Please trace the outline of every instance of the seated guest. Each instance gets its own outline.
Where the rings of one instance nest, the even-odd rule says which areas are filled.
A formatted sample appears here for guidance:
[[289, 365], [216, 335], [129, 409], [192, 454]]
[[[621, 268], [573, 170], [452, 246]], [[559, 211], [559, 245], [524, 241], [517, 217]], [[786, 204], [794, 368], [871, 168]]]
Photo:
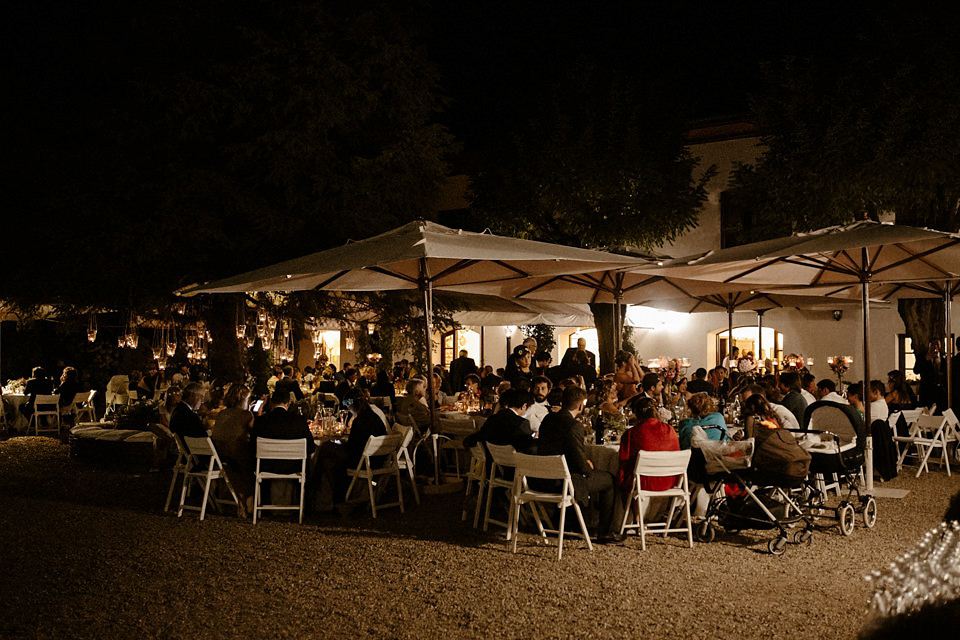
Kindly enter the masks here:
[[889, 417], [889, 409], [884, 399], [885, 389], [883, 382], [879, 380], [871, 380], [869, 393], [870, 401], [870, 421], [885, 420]]
[[715, 390], [712, 384], [706, 380], [707, 370], [703, 367], [699, 368], [693, 373], [692, 378], [687, 385], [687, 391], [692, 394], [699, 393], [705, 393], [709, 395], [714, 395]]
[[800, 392], [801, 378], [799, 373], [791, 371], [781, 374], [779, 384], [780, 390], [783, 395], [780, 403], [793, 413], [798, 423], [802, 424], [807, 403]]
[[[657, 417], [657, 408], [654, 400], [648, 397], [639, 396], [631, 402], [631, 408], [634, 414], [634, 427], [626, 431], [620, 443], [618, 486], [623, 495], [628, 495], [633, 488], [634, 476], [637, 454], [640, 450], [649, 451], [680, 451], [678, 436], [672, 427]], [[668, 489], [676, 484], [676, 477], [641, 477], [641, 489], [657, 491]]]
[[162, 380], [157, 364], [151, 362], [146, 369], [146, 374], [140, 380], [137, 387], [138, 397], [149, 400], [154, 398]]
[[818, 385], [816, 381], [816, 377], [810, 373], [806, 373], [801, 376], [801, 386], [800, 393], [806, 401], [808, 406], [817, 400], [819, 395], [818, 389]]
[[78, 379], [78, 372], [73, 366], [66, 366], [62, 372], [59, 385], [54, 393], [59, 394], [59, 407], [66, 407], [72, 405], [76, 398], [76, 394], [81, 391]]
[[710, 440], [726, 440], [726, 425], [722, 414], [716, 411], [714, 400], [708, 395], [699, 393], [693, 395], [687, 403], [691, 416], [681, 421], [678, 430], [680, 449], [689, 449], [693, 426], [701, 426]]
[[743, 407], [743, 415], [747, 416], [746, 420], [744, 434], [746, 439], [754, 438], [758, 429], [779, 429], [783, 427], [780, 417], [773, 410], [765, 397], [761, 394], [751, 394], [748, 398]]
[[[780, 397], [779, 390], [774, 386], [766, 387], [762, 387], [758, 385], [748, 385], [741, 391], [741, 399], [744, 404], [753, 395], [761, 395], [767, 400], [770, 410], [776, 414], [780, 422], [785, 428], [792, 429], [800, 429], [800, 423], [791, 411], [779, 403]], [[747, 415], [742, 411], [742, 415]]]
[[427, 427], [431, 427], [431, 417], [430, 410], [426, 402], [426, 381], [421, 378], [410, 378], [407, 382], [407, 397], [409, 400], [407, 407], [409, 413], [415, 423], [415, 426], [422, 430]]
[[819, 401], [827, 401], [842, 404], [849, 404], [847, 400], [841, 396], [836, 391], [836, 383], [831, 379], [821, 379], [816, 386], [817, 392], [816, 396]]
[[254, 417], [249, 409], [250, 389], [243, 384], [235, 383], [229, 387], [224, 398], [225, 407], [218, 414], [211, 434], [219, 455], [224, 463], [228, 477], [248, 511], [253, 511], [253, 479], [255, 467], [255, 454], [251, 439], [251, 433]]
[[[605, 543], [622, 540], [619, 530], [619, 523], [613, 523], [614, 499], [615, 493], [613, 476], [608, 472], [595, 470], [592, 462], [587, 459], [584, 440], [585, 436], [584, 428], [577, 419], [583, 409], [588, 393], [575, 385], [564, 388], [561, 410], [544, 418], [538, 433], [538, 455], [564, 455], [570, 473], [576, 500], [580, 505], [586, 505], [588, 500], [599, 510], [598, 542]], [[551, 483], [553, 490], [559, 489], [559, 483]]]
[[459, 399], [464, 402], [471, 401], [478, 401], [482, 396], [479, 375], [472, 373], [463, 377], [463, 385], [464, 389], [458, 396]]
[[533, 402], [534, 398], [530, 392], [513, 389], [508, 389], [500, 399], [501, 410], [487, 419], [477, 432], [466, 437], [463, 442], [464, 448], [469, 449], [479, 443], [489, 443], [499, 445], [511, 445], [516, 450], [523, 453], [535, 453], [535, 442], [530, 422], [524, 417], [524, 413]]
[[286, 365], [281, 370], [281, 374], [279, 378], [275, 383], [274, 388], [274, 392], [278, 391], [285, 391], [288, 393], [293, 394], [295, 401], [299, 401], [303, 399], [304, 395], [299, 383], [294, 377], [294, 370], [292, 366]]
[[283, 367], [280, 365], [274, 365], [272, 375], [268, 379], [266, 384], [268, 392], [272, 394], [275, 389], [277, 381], [279, 381], [283, 376]]
[[505, 379], [510, 382], [512, 387], [516, 388], [520, 386], [521, 380], [525, 381], [529, 384], [532, 381], [533, 375], [531, 368], [532, 358], [532, 354], [525, 345], [519, 345], [514, 349], [512, 362], [507, 368], [505, 375]]
[[21, 411], [28, 419], [33, 413], [37, 395], [49, 395], [53, 393], [53, 382], [43, 367], [37, 366], [32, 371], [31, 378], [27, 380], [23, 395], [28, 396], [28, 401], [20, 406]]
[[533, 379], [532, 390], [532, 401], [526, 409], [523, 417], [529, 420], [532, 431], [537, 432], [543, 419], [549, 412], [549, 406], [546, 401], [552, 387], [550, 380], [544, 376], [538, 376]]
[[394, 386], [389, 380], [388, 373], [382, 369], [376, 373], [376, 382], [371, 386], [370, 395], [373, 397], [390, 397], [393, 401], [396, 397], [396, 390]]
[[862, 419], [864, 415], [863, 386], [861, 382], [858, 382], [847, 386], [847, 399], [850, 405], [856, 408]]
[[[369, 438], [387, 435], [387, 424], [382, 415], [374, 411], [375, 407], [371, 403], [368, 391], [361, 389], [353, 389], [348, 396], [350, 402], [350, 433], [345, 443], [337, 440], [329, 441], [322, 444], [317, 454], [317, 469], [320, 476], [320, 502], [323, 510], [333, 509], [333, 504], [343, 502], [349, 484], [347, 470], [356, 468], [362, 459], [363, 453]], [[370, 462], [375, 469], [381, 467], [386, 460], [386, 456], [373, 456]]]
[[345, 400], [352, 389], [356, 388], [358, 384], [359, 372], [356, 368], [350, 368], [343, 371], [343, 379], [336, 386], [335, 394], [341, 403]]
[[[887, 392], [885, 398], [889, 411], [899, 411], [916, 408], [917, 402], [916, 396], [903, 375], [899, 370], [893, 370], [888, 373]], [[959, 380], [956, 384], [960, 384]]]
[[[305, 438], [308, 458], [312, 455], [316, 447], [306, 419], [302, 416], [289, 410], [291, 402], [290, 392], [282, 389], [276, 389], [271, 397], [272, 411], [255, 418], [251, 433], [251, 438], [265, 438], [291, 440]], [[281, 473], [289, 473], [299, 469], [299, 461], [278, 461], [271, 463], [270, 471]]]
[[183, 391], [180, 402], [176, 405], [171, 414], [169, 427], [172, 433], [185, 437], [206, 437], [208, 433], [198, 412], [205, 394], [202, 386], [198, 383], [189, 383]]

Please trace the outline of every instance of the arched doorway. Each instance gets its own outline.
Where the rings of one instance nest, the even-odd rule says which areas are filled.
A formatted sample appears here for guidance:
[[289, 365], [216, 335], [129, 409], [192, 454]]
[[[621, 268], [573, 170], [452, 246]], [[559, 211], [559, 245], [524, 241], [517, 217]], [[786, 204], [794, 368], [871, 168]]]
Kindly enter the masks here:
[[[760, 365], [766, 360], [770, 360], [774, 367], [780, 362], [783, 352], [783, 334], [774, 328], [763, 326], [762, 340], [759, 327], [755, 325], [735, 326], [733, 330], [733, 345], [737, 347], [742, 355], [751, 351]], [[720, 365], [729, 351], [728, 338], [728, 327], [712, 331], [708, 341], [708, 348], [713, 347], [713, 356], [710, 360], [714, 362], [714, 366]], [[759, 349], [762, 343], [762, 351]]]
[[451, 362], [458, 357], [459, 351], [463, 349], [467, 350], [469, 357], [473, 358], [476, 362], [480, 362], [481, 358], [481, 338], [479, 333], [470, 329], [459, 329], [446, 332], [442, 335], [440, 364], [447, 368]]

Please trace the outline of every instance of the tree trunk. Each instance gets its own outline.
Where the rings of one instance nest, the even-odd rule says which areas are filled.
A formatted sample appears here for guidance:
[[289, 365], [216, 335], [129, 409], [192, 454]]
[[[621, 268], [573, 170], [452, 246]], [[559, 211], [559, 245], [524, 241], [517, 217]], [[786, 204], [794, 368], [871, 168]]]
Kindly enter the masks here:
[[945, 333], [944, 303], [941, 299], [898, 299], [898, 311], [904, 323], [906, 334], [911, 338], [914, 352], [918, 359], [925, 357], [929, 343], [943, 340]]
[[209, 365], [212, 375], [217, 378], [230, 381], [242, 381], [244, 376], [245, 346], [241, 347], [236, 334], [236, 327], [237, 307], [242, 298], [232, 295], [212, 295], [210, 299], [210, 311], [206, 318], [212, 339], [208, 351]]
[[[615, 356], [614, 337], [614, 313], [615, 305], [606, 303], [590, 303], [590, 307], [594, 317], [594, 321], [598, 336], [599, 360], [599, 370], [601, 375], [613, 372], [615, 368], [614, 360]], [[621, 327], [625, 316], [626, 305], [621, 305]]]

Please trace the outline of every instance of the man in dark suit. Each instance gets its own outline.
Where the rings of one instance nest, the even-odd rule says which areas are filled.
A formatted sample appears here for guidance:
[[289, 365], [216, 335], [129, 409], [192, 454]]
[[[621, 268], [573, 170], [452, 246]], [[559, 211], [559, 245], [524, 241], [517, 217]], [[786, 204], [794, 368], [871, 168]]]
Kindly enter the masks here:
[[174, 433], [184, 437], [204, 437], [208, 435], [207, 430], [197, 412], [203, 400], [205, 394], [202, 386], [197, 383], [189, 383], [182, 393], [181, 400], [172, 411], [170, 419], [170, 430]]
[[586, 340], [583, 338], [579, 338], [577, 342], [577, 347], [570, 347], [565, 351], [564, 355], [561, 359], [561, 366], [566, 366], [572, 361], [573, 357], [577, 351], [583, 352], [586, 357], [586, 364], [596, 370], [596, 355], [592, 352], [586, 349]]
[[533, 395], [529, 392], [516, 389], [509, 389], [500, 397], [501, 410], [486, 420], [478, 432], [466, 437], [463, 442], [464, 447], [468, 449], [481, 442], [499, 445], [512, 445], [515, 450], [524, 453], [534, 453], [536, 445], [530, 423], [523, 416], [529, 405], [533, 403]]
[[693, 373], [692, 378], [688, 383], [687, 388], [688, 392], [693, 393], [705, 393], [712, 396], [715, 392], [714, 386], [706, 380], [707, 370], [703, 367], [699, 368]]
[[589, 498], [593, 497], [600, 516], [598, 531], [600, 544], [623, 540], [613, 520], [615, 493], [613, 475], [608, 472], [595, 470], [591, 461], [586, 458], [584, 429], [577, 419], [583, 408], [587, 397], [586, 391], [576, 386], [568, 386], [563, 392], [562, 408], [558, 412], [549, 414], [543, 419], [538, 434], [538, 455], [564, 455], [571, 477], [577, 502], [585, 507]]
[[336, 386], [335, 394], [342, 403], [353, 389], [357, 387], [357, 382], [359, 375], [359, 370], [352, 368], [344, 371], [344, 379]]
[[464, 379], [469, 373], [477, 374], [477, 367], [475, 361], [469, 357], [467, 350], [464, 349], [459, 351], [459, 357], [450, 363], [449, 372], [450, 384], [452, 393], [456, 394], [463, 390], [464, 383]]
[[[289, 411], [290, 399], [290, 391], [276, 389], [271, 397], [272, 411], [256, 418], [251, 433], [254, 443], [258, 437], [289, 440], [305, 438], [307, 447], [307, 457], [311, 457], [316, 447], [306, 419], [300, 415]], [[300, 465], [297, 461], [281, 462], [275, 460], [267, 470], [278, 473], [290, 473], [298, 470]]]
[[304, 395], [298, 381], [293, 378], [294, 371], [292, 366], [288, 365], [282, 368], [282, 375], [276, 383], [274, 391], [284, 391], [288, 393], [292, 393], [297, 401], [302, 400]]

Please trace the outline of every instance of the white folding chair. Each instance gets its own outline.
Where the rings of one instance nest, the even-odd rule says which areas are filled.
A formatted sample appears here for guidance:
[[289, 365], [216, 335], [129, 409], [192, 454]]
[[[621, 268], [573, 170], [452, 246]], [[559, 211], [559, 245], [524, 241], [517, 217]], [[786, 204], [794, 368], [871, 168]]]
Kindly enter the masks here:
[[[952, 457], [954, 464], [960, 464], [960, 422], [951, 407], [943, 411], [943, 415], [947, 422], [944, 428], [944, 441], [948, 448], [952, 448], [953, 452]], [[949, 460], [951, 455], [948, 451], [947, 457]]]
[[410, 481], [416, 504], [420, 504], [419, 495], [416, 482], [414, 459], [410, 452], [410, 446], [412, 443], [414, 435], [414, 426], [401, 426], [399, 431], [402, 438], [400, 447], [398, 450], [397, 460], [398, 468], [402, 471], [406, 471]]
[[486, 448], [492, 460], [491, 467], [487, 482], [487, 494], [484, 514], [483, 531], [487, 531], [490, 523], [495, 524], [506, 528], [508, 541], [512, 534], [512, 524], [510, 520], [512, 509], [508, 509], [507, 516], [507, 521], [500, 521], [490, 517], [494, 489], [499, 488], [505, 489], [512, 494], [513, 486], [513, 478], [507, 478], [506, 470], [514, 470], [515, 464], [514, 460], [516, 452], [512, 445], [498, 445], [486, 443]]
[[[179, 434], [172, 434], [177, 447], [178, 455], [173, 467], [173, 474], [169, 488], [164, 508], [164, 512], [168, 512], [177, 480], [179, 478], [186, 482], [185, 475], [188, 465], [189, 454], [185, 444]], [[195, 477], [193, 481], [199, 481]]]
[[[213, 482], [221, 479], [227, 488], [238, 511], [241, 509], [241, 503], [229, 480], [224, 471], [223, 466], [211, 438], [209, 436], [201, 438], [187, 437], [182, 438], [187, 454], [187, 467], [184, 473], [183, 483], [178, 513], [178, 517], [182, 517], [184, 509], [200, 511], [200, 521], [204, 519], [208, 501], [212, 501], [219, 511], [219, 505], [227, 501], [219, 500], [210, 493]], [[185, 504], [191, 479], [199, 481], [204, 486], [201, 506], [188, 505]], [[208, 460], [205, 469], [200, 456], [207, 456]]]
[[[276, 439], [257, 437], [256, 444], [255, 490], [253, 517], [253, 525], [257, 522], [258, 512], [266, 510], [295, 510], [299, 512], [299, 522], [302, 524], [307, 470], [307, 443], [305, 438], [290, 440]], [[263, 504], [262, 497], [261, 484], [263, 480], [290, 480], [299, 482], [300, 486], [299, 497], [299, 505]], [[263, 460], [301, 461], [300, 470], [286, 473], [265, 471], [260, 467]]]
[[928, 463], [934, 448], [941, 448], [941, 465], [946, 467], [947, 473], [950, 477], [949, 455], [945, 433], [948, 427], [948, 421], [946, 416], [920, 415], [910, 430], [910, 436], [894, 436], [895, 442], [907, 445], [900, 453], [898, 460], [898, 469], [902, 467], [907, 457], [914, 457], [918, 462], [918, 468], [915, 477], [919, 477], [922, 472], [929, 471]]
[[98, 392], [95, 390], [91, 390], [83, 394], [76, 394], [74, 401], [76, 420], [77, 424], [85, 417], [91, 422], [96, 422], [97, 420], [94, 404], [95, 399]]
[[[55, 394], [51, 395], [38, 395], [35, 397], [34, 410], [30, 417], [27, 430], [28, 435], [32, 424], [35, 435], [39, 435], [39, 431], [56, 431], [59, 435], [61, 422], [60, 418], [59, 395]], [[55, 427], [41, 426], [41, 418], [45, 416], [51, 418], [55, 423]]]
[[[556, 533], [558, 537], [558, 560], [562, 559], [562, 551], [567, 507], [572, 506], [579, 522], [581, 533], [568, 532], [568, 535], [579, 536], [586, 540], [588, 549], [592, 550], [593, 546], [580, 508], [576, 501], [570, 473], [563, 455], [543, 456], [514, 453], [515, 470], [512, 491], [512, 507], [510, 516], [512, 543], [512, 551], [516, 554], [519, 514], [521, 505], [530, 503], [533, 508], [533, 514], [542, 537], [546, 538], [548, 533]], [[536, 507], [537, 503], [555, 504], [560, 510], [559, 528], [555, 530], [544, 528], [538, 511]], [[562, 480], [561, 492], [549, 492], [532, 490], [529, 486], [529, 479]]]
[[473, 483], [477, 484], [477, 497], [474, 512], [474, 516], [473, 527], [477, 529], [487, 481], [486, 472], [486, 464], [487, 460], [482, 443], [479, 443], [470, 449], [471, 454], [470, 467], [464, 477], [466, 481], [463, 507], [461, 520], [465, 521], [467, 517], [468, 509], [467, 505]]
[[[686, 472], [691, 454], [690, 450], [680, 451], [638, 451], [634, 475], [634, 486], [627, 501], [627, 507], [621, 529], [621, 533], [627, 529], [638, 529], [641, 539], [641, 548], [645, 550], [645, 536], [648, 529], [661, 533], [687, 532], [689, 546], [693, 548], [693, 531], [690, 510], [690, 493]], [[662, 498], [671, 498], [671, 504], [666, 520], [661, 523], [646, 523], [644, 515], [644, 498]], [[658, 491], [641, 489], [641, 476], [656, 477], [666, 477], [677, 476], [677, 481], [671, 488]], [[686, 521], [684, 527], [670, 527], [678, 500], [682, 502]], [[628, 523], [631, 507], [635, 507], [637, 516], [633, 523]]]
[[[403, 493], [397, 461], [397, 453], [402, 441], [402, 435], [390, 435], [386, 436], [371, 436], [367, 441], [362, 456], [355, 469], [348, 469], [347, 473], [352, 478], [346, 494], [349, 500], [358, 479], [366, 480], [368, 487], [369, 499], [373, 518], [376, 518], [377, 508], [376, 495], [382, 493], [386, 485], [386, 479], [392, 476], [396, 479], [398, 495], [398, 501], [379, 505], [380, 509], [393, 506], [399, 506], [402, 514], [404, 512]], [[385, 464], [379, 468], [374, 468], [370, 459], [376, 456], [388, 456]], [[383, 477], [384, 481], [377, 484], [374, 480], [379, 477]]]

